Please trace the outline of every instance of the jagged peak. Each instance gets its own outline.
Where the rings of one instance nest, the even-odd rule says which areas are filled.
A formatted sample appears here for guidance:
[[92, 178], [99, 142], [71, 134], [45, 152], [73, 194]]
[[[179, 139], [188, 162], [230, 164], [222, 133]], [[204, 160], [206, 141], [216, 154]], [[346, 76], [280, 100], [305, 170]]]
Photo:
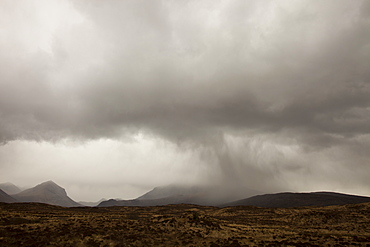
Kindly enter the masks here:
[[46, 187], [44, 186], [49, 187], [54, 187], [63, 188], [57, 184], [53, 181], [51, 180], [49, 180], [47, 181], [39, 184], [35, 187]]

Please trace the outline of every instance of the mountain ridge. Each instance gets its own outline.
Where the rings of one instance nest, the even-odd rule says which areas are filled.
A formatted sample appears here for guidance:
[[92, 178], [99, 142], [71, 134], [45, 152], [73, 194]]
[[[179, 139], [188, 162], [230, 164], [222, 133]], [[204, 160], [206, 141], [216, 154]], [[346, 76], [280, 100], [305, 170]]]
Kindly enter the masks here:
[[17, 200], [11, 196], [9, 195], [1, 189], [0, 190], [0, 202], [10, 203], [17, 202]]
[[[173, 194], [168, 196], [168, 194], [162, 192], [158, 193], [158, 189], [154, 188], [154, 189], [135, 199], [129, 200], [121, 200], [111, 199], [100, 203], [97, 207], [124, 206], [159, 206], [173, 204], [191, 204], [207, 206], [216, 206], [220, 207], [237, 206], [251, 206], [271, 208], [307, 207], [310, 206], [324, 206], [341, 205], [362, 203], [366, 202], [370, 202], [370, 197], [347, 194], [335, 192], [323, 191], [304, 193], [306, 192], [283, 192], [271, 194], [264, 194], [252, 196], [244, 199], [223, 203], [216, 205], [215, 204], [211, 205], [210, 201], [200, 197], [199, 194]], [[160, 197], [165, 195], [168, 197]], [[149, 194], [153, 192], [155, 194]]]
[[44, 203], [61, 206], [70, 207], [76, 207], [81, 205], [71, 199], [67, 194], [64, 188], [61, 187], [54, 182], [50, 180], [23, 191], [12, 196], [16, 199], [21, 202], [37, 202]]
[[[0, 188], [0, 202], [12, 203], [13, 202], [36, 202], [67, 207], [75, 207], [84, 206], [95, 207], [126, 206], [160, 206], [172, 204], [189, 204], [207, 206], [227, 207], [230, 206], [250, 206], [274, 208], [321, 206], [341, 205], [368, 202], [370, 202], [370, 197], [326, 191], [308, 192], [284, 192], [268, 194], [257, 194], [238, 200], [229, 200], [227, 199], [240, 195], [242, 190], [237, 193], [226, 196], [227, 189], [221, 189], [217, 187], [205, 186], [194, 186], [172, 185], [156, 187], [140, 196], [135, 199], [127, 200], [116, 199], [102, 200], [95, 202], [76, 202], [68, 196], [66, 190], [54, 182], [50, 180], [20, 192], [16, 194], [10, 195]], [[256, 193], [256, 191], [246, 190], [244, 194]], [[2, 183], [11, 186], [14, 184], [8, 183]]]
[[156, 187], [141, 196], [137, 197], [136, 199], [126, 200], [121, 200], [111, 199], [100, 203], [97, 207], [116, 206], [156, 206], [172, 204], [192, 204], [208, 206], [215, 206], [225, 202], [229, 202], [238, 198], [243, 198], [243, 195], [256, 195], [257, 191], [252, 190], [245, 188], [241, 189], [238, 191], [232, 190], [228, 188], [218, 186], [198, 186], [176, 185], [164, 186]]
[[224, 204], [219, 206], [225, 207], [230, 206], [252, 206], [272, 208], [304, 207], [311, 206], [327, 206], [340, 205], [362, 203], [366, 202], [370, 202], [370, 197], [354, 195], [347, 194], [335, 192], [321, 191], [316, 192], [303, 193], [295, 192], [284, 192], [272, 194], [267, 194], [254, 196], [240, 200], [235, 201]]

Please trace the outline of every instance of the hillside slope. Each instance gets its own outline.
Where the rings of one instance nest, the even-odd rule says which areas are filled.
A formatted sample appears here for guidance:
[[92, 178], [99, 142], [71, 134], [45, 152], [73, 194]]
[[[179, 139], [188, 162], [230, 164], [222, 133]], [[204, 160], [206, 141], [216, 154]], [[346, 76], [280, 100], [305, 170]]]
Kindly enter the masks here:
[[11, 196], [6, 193], [2, 190], [0, 188], [0, 202], [11, 203], [16, 202], [18, 201]]
[[284, 192], [286, 193], [268, 194], [255, 196], [241, 200], [230, 202], [221, 206], [253, 206], [273, 208], [286, 208], [291, 207], [314, 206], [322, 206], [341, 205], [359, 203], [370, 202], [370, 197], [351, 195], [332, 192], [323, 192], [301, 193], [296, 193]]
[[69, 198], [64, 188], [61, 187], [52, 181], [48, 181], [38, 185], [34, 187], [23, 191], [17, 194], [13, 195], [14, 198], [21, 202], [37, 202], [68, 207], [72, 207], [81, 206], [81, 205]]

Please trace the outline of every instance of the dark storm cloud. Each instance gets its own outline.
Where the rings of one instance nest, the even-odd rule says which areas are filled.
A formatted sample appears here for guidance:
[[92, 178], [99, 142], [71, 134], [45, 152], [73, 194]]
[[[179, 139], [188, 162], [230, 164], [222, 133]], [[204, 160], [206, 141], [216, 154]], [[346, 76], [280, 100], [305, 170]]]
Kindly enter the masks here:
[[[91, 138], [118, 135], [124, 128], [146, 129], [171, 138], [192, 138], [209, 132], [239, 129], [258, 129], [262, 131], [279, 131], [286, 128], [295, 128], [314, 133], [347, 135], [369, 133], [369, 110], [370, 102], [369, 71], [369, 19], [367, 2], [328, 2], [317, 4], [308, 3], [289, 10], [289, 4], [269, 4], [264, 17], [257, 17], [263, 6], [255, 2], [248, 4], [238, 2], [220, 5], [191, 2], [185, 4], [129, 1], [119, 4], [81, 1], [76, 6], [86, 19], [80, 26], [54, 33], [53, 56], [40, 51], [33, 54], [13, 54], [11, 61], [7, 60], [5, 47], [3, 53], [1, 105], [2, 121], [2, 141], [20, 138], [49, 138], [54, 135], [73, 135]], [[59, 73], [72, 73], [71, 77], [63, 78], [58, 83], [69, 80], [68, 87], [55, 88], [53, 82]]]
[[[369, 146], [370, 121], [370, 1], [337, 1], [180, 1], [80, 1], [74, 2], [67, 9], [80, 19], [68, 25], [61, 21], [52, 30], [41, 17], [29, 10], [10, 3], [2, 10], [0, 20], [5, 29], [0, 35], [0, 141], [5, 142], [18, 139], [39, 140], [56, 140], [67, 137], [81, 139], [115, 138], [127, 134], [141, 132], [153, 134], [179, 144], [189, 144], [218, 166], [219, 170], [229, 181], [241, 174], [247, 179], [256, 183], [267, 176], [274, 177], [283, 172], [311, 172], [307, 162], [316, 160], [307, 156], [308, 161], [303, 161], [289, 153], [291, 149], [300, 154], [326, 149], [319, 155], [326, 157], [331, 155], [332, 149], [346, 153], [356, 162], [369, 162], [368, 154], [352, 146]], [[232, 144], [235, 137], [245, 138], [236, 145]], [[33, 34], [26, 30], [38, 27], [40, 31]], [[43, 40], [44, 29], [50, 32]]]
[[[128, 129], [145, 129], [172, 138], [204, 137], [216, 131], [255, 129], [262, 131], [279, 131], [287, 128], [300, 129], [308, 133], [353, 135], [369, 133], [370, 88], [369, 83], [369, 3], [358, 1], [325, 2], [321, 3], [300, 2], [298, 6], [284, 2], [263, 4], [256, 2], [213, 3], [209, 2], [199, 3], [190, 1], [186, 3], [126, 1], [122, 3], [80, 1], [75, 6], [86, 20], [72, 29], [62, 28], [53, 36], [52, 55], [41, 51], [24, 54], [14, 50], [11, 55], [3, 48], [1, 81], [1, 137], [3, 141], [21, 138], [47, 138], [71, 135], [89, 138], [112, 137]], [[67, 86], [59, 88], [54, 84], [63, 83], [68, 79]], [[10, 26], [7, 35], [18, 34]]]

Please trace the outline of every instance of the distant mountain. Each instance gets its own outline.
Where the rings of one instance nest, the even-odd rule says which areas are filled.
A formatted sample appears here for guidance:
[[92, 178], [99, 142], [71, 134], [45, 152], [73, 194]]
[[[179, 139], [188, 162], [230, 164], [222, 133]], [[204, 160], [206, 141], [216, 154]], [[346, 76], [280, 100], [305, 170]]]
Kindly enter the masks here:
[[18, 201], [6, 193], [1, 189], [0, 190], [0, 202], [11, 203], [16, 202]]
[[141, 196], [136, 199], [139, 200], [149, 200], [165, 198], [173, 196], [191, 195], [195, 195], [200, 194], [204, 192], [204, 188], [195, 186], [187, 186], [173, 185], [169, 185], [171, 186], [156, 187], [150, 191]]
[[67, 207], [71, 207], [82, 206], [70, 198], [69, 198], [64, 188], [61, 187], [52, 181], [48, 181], [38, 185], [34, 187], [23, 191], [17, 194], [13, 195], [14, 198], [21, 202], [38, 202]]
[[99, 200], [100, 201], [94, 202], [78, 201], [78, 203], [84, 206], [93, 207], [94, 207], [100, 204], [102, 202], [107, 200], [104, 198], [103, 198]]
[[207, 205], [217, 205], [248, 195], [257, 195], [256, 191], [246, 189], [242, 189], [237, 192], [234, 190], [232, 191], [222, 187], [202, 186], [193, 186], [171, 185], [169, 186], [157, 187], [141, 196], [132, 200], [118, 200], [112, 199], [102, 202], [98, 205], [99, 207], [116, 206], [156, 206], [172, 204], [180, 204], [184, 203], [188, 204]]
[[112, 199], [105, 201], [101, 202], [98, 206], [99, 207], [122, 206], [157, 206], [173, 204], [183, 204], [181, 203], [189, 204], [193, 204], [204, 205], [204, 203], [200, 202], [199, 198], [195, 197], [180, 195], [176, 195], [178, 196], [171, 196], [163, 198], [157, 199], [141, 200], [137, 199], [129, 200], [118, 200]]
[[301, 193], [293, 193], [285, 192], [287, 193], [268, 194], [255, 196], [245, 199], [236, 201], [222, 205], [223, 206], [252, 206], [274, 208], [302, 207], [303, 206], [322, 206], [341, 205], [359, 203], [370, 202], [370, 197], [352, 195], [330, 192], [323, 192]]
[[0, 189], [2, 190], [9, 195], [20, 193], [22, 190], [13, 184], [8, 182], [6, 183], [1, 183], [0, 185]]

